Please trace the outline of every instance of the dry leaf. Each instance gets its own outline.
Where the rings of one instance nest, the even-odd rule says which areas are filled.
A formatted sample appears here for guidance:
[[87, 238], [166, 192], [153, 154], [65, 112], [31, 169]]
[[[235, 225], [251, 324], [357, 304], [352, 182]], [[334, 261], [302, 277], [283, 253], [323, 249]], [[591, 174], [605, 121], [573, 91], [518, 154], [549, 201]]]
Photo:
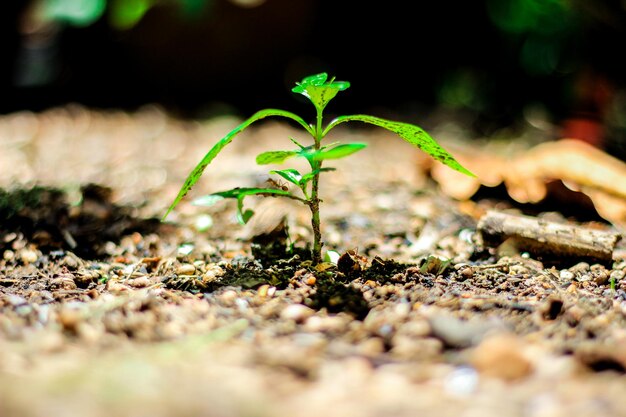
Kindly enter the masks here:
[[538, 203], [545, 199], [550, 192], [549, 185], [555, 181], [559, 181], [571, 190], [583, 193], [591, 200], [598, 214], [608, 221], [617, 225], [626, 225], [626, 163], [583, 141], [574, 139], [563, 139], [540, 144], [514, 154], [508, 154], [476, 148], [469, 144], [465, 148], [450, 149], [460, 163], [476, 174], [478, 178], [470, 178], [447, 168], [439, 163], [429, 167], [432, 178], [436, 180], [444, 193], [459, 200], [469, 200], [482, 186], [494, 187], [503, 183], [510, 197], [518, 203]]

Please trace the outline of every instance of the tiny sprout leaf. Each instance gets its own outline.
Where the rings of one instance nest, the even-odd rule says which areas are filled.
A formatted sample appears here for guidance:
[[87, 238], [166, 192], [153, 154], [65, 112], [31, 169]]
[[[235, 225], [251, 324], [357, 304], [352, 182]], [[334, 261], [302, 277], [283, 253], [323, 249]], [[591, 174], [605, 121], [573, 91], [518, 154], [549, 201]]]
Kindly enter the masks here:
[[237, 198], [244, 197], [252, 195], [264, 195], [291, 196], [290, 192], [278, 189], [270, 188], [235, 188], [230, 190], [217, 192], [210, 195], [220, 196], [224, 198]]
[[354, 153], [366, 147], [367, 145], [363, 143], [353, 143], [349, 144], [341, 144], [327, 150], [323, 150], [319, 152], [313, 153], [312, 159], [318, 161], [330, 159], [337, 159], [345, 157]]
[[284, 196], [292, 198], [297, 198], [287, 191], [269, 188], [235, 188], [233, 189], [214, 193], [206, 197], [215, 196], [225, 198], [233, 198], [237, 199], [237, 218], [240, 224], [246, 224], [253, 215], [255, 213], [251, 210], [243, 210], [243, 201], [246, 196], [256, 195], [269, 196], [269, 195]]
[[153, 0], [126, 0], [124, 1], [119, 1], [112, 3], [109, 17], [112, 25], [119, 29], [125, 30], [133, 27], [139, 22], [152, 6]]
[[298, 123], [311, 134], [314, 134], [310, 126], [299, 116], [287, 111], [276, 109], [266, 109], [259, 111], [232, 130], [228, 134], [215, 144], [191, 172], [188, 176], [176, 197], [164, 215], [161, 220], [164, 221], [172, 210], [175, 208], [182, 199], [191, 189], [199, 179], [206, 168], [223, 148], [229, 144], [234, 138], [237, 135], [255, 122], [270, 116], [279, 116], [291, 119]]
[[302, 145], [294, 138], [290, 137], [289, 139], [296, 145], [301, 149], [303, 149], [306, 147]]
[[256, 163], [260, 165], [277, 164], [281, 164], [286, 160], [298, 154], [298, 152], [294, 151], [271, 151], [267, 152], [260, 153], [256, 158]]
[[243, 225], [247, 224], [250, 219], [254, 214], [254, 210], [248, 209], [244, 211], [243, 208], [243, 197], [238, 199], [237, 219], [239, 223]]
[[302, 176], [297, 170], [293, 169], [287, 169], [283, 170], [274, 170], [270, 171], [270, 173], [279, 175], [280, 176], [286, 180], [296, 185], [300, 185], [300, 182], [302, 178]]
[[345, 81], [335, 81], [333, 77], [329, 82], [326, 82], [328, 76], [326, 72], [306, 77], [293, 88], [292, 92], [304, 95], [306, 97], [313, 103], [316, 108], [320, 110], [324, 109], [330, 100], [334, 98], [339, 91], [343, 91], [350, 87], [350, 83]]
[[324, 256], [324, 261], [332, 264], [337, 265], [337, 262], [340, 257], [341, 256], [339, 252], [332, 250], [327, 250]]
[[210, 194], [212, 195], [208, 195], [202, 196], [193, 200], [191, 204], [197, 206], [202, 206], [206, 207], [211, 206], [220, 201], [224, 199], [225, 198], [219, 195]]
[[106, 0], [92, 0], [88, 1], [64, 0], [50, 0], [43, 2], [42, 13], [44, 19], [64, 22], [77, 27], [84, 27], [92, 24], [98, 20], [104, 13], [106, 8]]
[[322, 172], [327, 172], [334, 171], [337, 169], [330, 167], [323, 167], [325, 168], [317, 169], [315, 170], [302, 176], [302, 178], [300, 182], [300, 186], [305, 184], [309, 181], [313, 179], [314, 176]]
[[359, 121], [375, 125], [391, 131], [397, 134], [403, 139], [430, 155], [436, 160], [446, 165], [455, 170], [472, 177], [476, 176], [464, 167], [449, 153], [434, 140], [426, 131], [415, 125], [383, 119], [377, 117], [366, 115], [349, 115], [347, 116], [341, 116], [332, 121], [324, 130], [323, 135], [325, 135], [333, 128], [342, 123], [350, 121]]

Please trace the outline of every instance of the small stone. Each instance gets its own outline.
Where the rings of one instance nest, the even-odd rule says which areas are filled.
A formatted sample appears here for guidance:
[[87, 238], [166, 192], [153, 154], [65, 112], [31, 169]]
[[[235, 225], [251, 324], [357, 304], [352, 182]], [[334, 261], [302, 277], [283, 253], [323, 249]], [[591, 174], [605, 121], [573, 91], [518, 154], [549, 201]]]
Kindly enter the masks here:
[[225, 290], [219, 297], [220, 301], [225, 304], [228, 305], [232, 304], [234, 301], [238, 296], [237, 292], [233, 290]]
[[569, 271], [575, 274], [581, 274], [588, 273], [590, 270], [590, 265], [586, 262], [580, 262], [570, 268], [569, 267]]
[[202, 281], [205, 283], [210, 283], [215, 281], [224, 274], [225, 271], [219, 266], [215, 264], [208, 266], [202, 276]]
[[77, 286], [72, 275], [66, 274], [55, 278], [50, 281], [50, 289], [69, 290], [76, 290]]
[[526, 267], [522, 265], [516, 264], [509, 266], [509, 275], [521, 275], [529, 273], [529, 269]]
[[5, 250], [3, 254], [3, 259], [6, 261], [12, 261], [15, 257], [15, 253], [11, 250]]
[[106, 289], [113, 294], [118, 294], [130, 291], [133, 290], [128, 286], [123, 284], [116, 280], [108, 280], [106, 284]]
[[561, 270], [559, 274], [560, 280], [565, 281], [569, 281], [573, 280], [575, 276], [574, 273], [568, 270], [564, 269], [565, 270]]
[[610, 279], [616, 282], [618, 282], [622, 280], [624, 278], [625, 274], [623, 270], [613, 270], [610, 274]]
[[261, 285], [257, 290], [257, 292], [258, 296], [263, 297], [267, 297], [267, 293], [270, 286], [267, 284], [263, 284], [265, 285]]
[[432, 359], [443, 352], [444, 346], [440, 340], [433, 338], [416, 338], [403, 335], [394, 335], [391, 342], [392, 346], [390, 353], [394, 358], [405, 360], [421, 360]]
[[446, 392], [454, 396], [463, 397], [468, 396], [474, 393], [478, 387], [479, 377], [475, 369], [465, 366], [455, 369], [445, 377], [444, 386]]
[[437, 314], [427, 318], [433, 336], [441, 340], [447, 347], [456, 348], [466, 348], [472, 346], [477, 345], [487, 333], [504, 327], [504, 324], [498, 320], [489, 320], [480, 318], [476, 318], [471, 320], [462, 320], [456, 317], [441, 314]]
[[74, 309], [65, 308], [60, 310], [58, 314], [58, 319], [60, 324], [62, 325], [64, 329], [72, 332], [76, 332], [77, 327], [81, 320], [80, 312]]
[[571, 323], [575, 325], [581, 321], [583, 317], [587, 314], [585, 310], [577, 305], [573, 305], [573, 306], [567, 309], [565, 315], [566, 320]]
[[431, 328], [427, 320], [423, 319], [414, 319], [401, 325], [398, 331], [399, 334], [405, 335], [409, 336], [413, 338], [420, 338], [428, 336], [431, 332]]
[[67, 252], [65, 256], [60, 260], [59, 264], [66, 267], [70, 270], [76, 270], [82, 263], [82, 262], [75, 254], [71, 252]]
[[474, 275], [474, 269], [470, 266], [465, 266], [460, 269], [459, 270], [459, 276], [464, 280], [471, 279]]
[[83, 268], [76, 272], [74, 276], [74, 280], [79, 287], [83, 288], [87, 288], [91, 283], [96, 283], [101, 276], [100, 271]]
[[128, 285], [134, 288], [144, 288], [150, 286], [152, 283], [150, 279], [146, 276], [142, 276], [144, 277], [141, 277], [130, 279], [127, 282]]
[[411, 310], [411, 305], [407, 302], [403, 302], [396, 305], [393, 310], [394, 315], [396, 320], [401, 320], [406, 318], [409, 314]]
[[281, 319], [286, 320], [292, 320], [296, 322], [301, 322], [314, 314], [315, 312], [314, 310], [304, 305], [300, 304], [291, 304], [284, 308], [280, 314]]
[[593, 281], [598, 285], [603, 286], [601, 285], [606, 285], [609, 281], [610, 275], [608, 271], [606, 270], [602, 270], [593, 273]]
[[532, 364], [524, 355], [522, 351], [523, 343], [517, 336], [510, 334], [495, 334], [484, 339], [474, 350], [471, 356], [471, 363], [481, 374], [509, 381], [519, 380], [530, 375], [533, 370]]
[[19, 257], [21, 261], [25, 264], [28, 264], [36, 262], [38, 258], [38, 255], [36, 251], [31, 249], [25, 248], [26, 249], [22, 249], [19, 253]]
[[182, 264], [177, 268], [176, 273], [178, 275], [194, 275], [196, 271], [196, 267], [194, 265], [190, 264]]
[[357, 353], [366, 357], [375, 357], [381, 354], [385, 351], [385, 343], [383, 339], [379, 337], [372, 337], [366, 339], [362, 342], [357, 345], [356, 349]]
[[346, 318], [340, 315], [330, 316], [323, 316], [313, 315], [306, 319], [304, 326], [304, 330], [311, 332], [318, 332], [339, 333], [345, 331], [348, 324]]

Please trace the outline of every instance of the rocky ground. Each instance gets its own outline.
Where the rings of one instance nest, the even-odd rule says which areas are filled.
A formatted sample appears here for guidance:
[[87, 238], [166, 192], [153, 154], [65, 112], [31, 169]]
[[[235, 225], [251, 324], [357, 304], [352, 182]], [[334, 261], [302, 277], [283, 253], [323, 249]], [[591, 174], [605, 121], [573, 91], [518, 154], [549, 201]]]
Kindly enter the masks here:
[[[187, 175], [213, 143], [239, 123], [227, 117], [200, 121], [177, 120], [153, 105], [132, 113], [90, 110], [74, 105], [37, 114], [25, 112], [0, 118], [0, 221], [0, 416], [313, 416], [625, 416], [626, 374], [626, 262], [617, 255], [608, 263], [543, 258], [509, 248], [484, 246], [476, 225], [487, 210], [517, 211], [505, 198], [458, 201], [446, 197], [417, 165], [423, 160], [416, 149], [385, 131], [350, 127], [336, 132], [337, 141], [366, 141], [370, 147], [356, 155], [330, 164], [339, 170], [322, 177], [322, 231], [326, 246], [341, 255], [340, 261], [315, 267], [304, 260], [309, 235], [307, 210], [276, 198], [245, 201], [257, 214], [246, 227], [239, 226], [230, 200], [206, 208], [190, 204], [196, 196], [233, 187], [267, 185], [267, 171], [254, 164], [254, 156], [263, 151], [289, 147], [288, 136], [305, 140], [300, 130], [273, 120], [253, 125], [221, 153], [192, 192], [164, 223], [159, 221]], [[294, 249], [286, 254], [281, 243], [280, 225], [284, 215]], [[561, 215], [557, 209], [535, 215], [564, 223], [577, 221]], [[594, 220], [581, 226], [612, 231], [612, 225]], [[440, 132], [444, 145], [455, 137]]]

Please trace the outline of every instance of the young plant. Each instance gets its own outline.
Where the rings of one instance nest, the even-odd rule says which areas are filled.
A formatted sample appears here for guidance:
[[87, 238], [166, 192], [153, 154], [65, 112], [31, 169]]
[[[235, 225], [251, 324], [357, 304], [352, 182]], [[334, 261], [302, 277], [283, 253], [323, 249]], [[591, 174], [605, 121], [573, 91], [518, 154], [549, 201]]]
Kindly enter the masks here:
[[323, 112], [330, 101], [340, 92], [350, 87], [350, 83], [345, 81], [336, 81], [333, 77], [329, 81], [326, 72], [306, 77], [293, 88], [292, 92], [304, 95], [314, 105], [316, 112], [315, 122], [310, 124], [294, 113], [277, 109], [268, 109], [260, 110], [231, 131], [215, 144], [188, 176], [178, 194], [163, 217], [163, 221], [199, 179], [206, 168], [221, 150], [233, 140], [235, 136], [255, 122], [270, 116], [277, 116], [291, 119], [304, 128], [312, 138], [312, 144], [303, 145], [291, 137], [290, 139], [298, 148], [290, 150], [267, 151], [258, 155], [256, 161], [258, 165], [280, 164], [293, 157], [305, 158], [310, 168], [310, 172], [302, 173], [294, 169], [271, 170], [270, 174], [276, 174], [297, 187], [302, 195], [296, 195], [284, 187], [278, 188], [239, 188], [213, 193], [198, 200], [198, 204], [208, 205], [224, 198], [232, 198], [237, 200], [237, 216], [240, 223], [245, 224], [255, 212], [242, 206], [246, 196], [270, 196], [294, 199], [309, 207], [311, 214], [311, 224], [313, 233], [312, 260], [314, 264], [321, 262], [323, 245], [320, 226], [320, 207], [319, 188], [320, 174], [335, 170], [324, 166], [324, 161], [346, 157], [366, 147], [365, 143], [334, 143], [322, 145], [323, 140], [331, 130], [342, 123], [356, 121], [371, 124], [392, 131], [411, 144], [429, 154], [436, 160], [460, 172], [470, 176], [475, 176], [459, 163], [426, 132], [418, 126], [410, 124], [387, 120], [368, 115], [346, 115], [337, 117], [324, 127], [323, 122]]

